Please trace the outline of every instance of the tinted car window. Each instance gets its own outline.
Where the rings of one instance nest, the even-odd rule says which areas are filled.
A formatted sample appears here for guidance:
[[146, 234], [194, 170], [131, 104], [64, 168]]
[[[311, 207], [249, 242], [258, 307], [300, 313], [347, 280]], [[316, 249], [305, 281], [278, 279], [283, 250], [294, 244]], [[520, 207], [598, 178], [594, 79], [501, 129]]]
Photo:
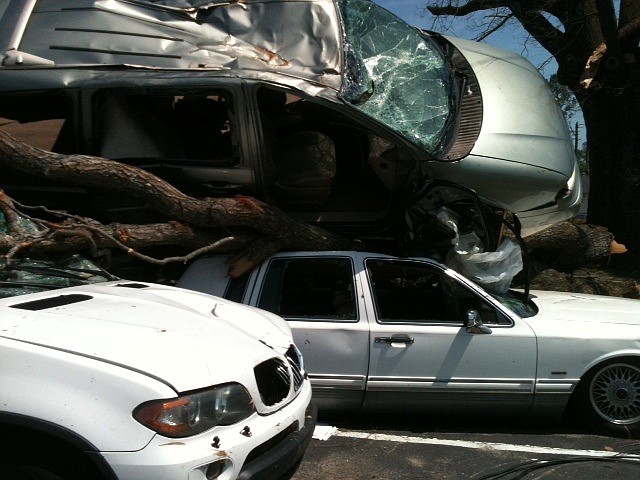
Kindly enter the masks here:
[[231, 278], [224, 294], [224, 298], [236, 302], [241, 303], [244, 296], [250, 275], [246, 274], [236, 278]]
[[71, 98], [62, 92], [43, 92], [0, 95], [0, 127], [17, 139], [29, 145], [58, 153], [76, 153], [76, 141], [74, 137]]
[[466, 311], [473, 309], [479, 312], [483, 323], [492, 324], [509, 324], [510, 321], [477, 295], [444, 273], [424, 263], [389, 260], [367, 260], [366, 265], [372, 291], [377, 320], [382, 323], [450, 323], [462, 325]]
[[288, 211], [315, 213], [303, 217], [313, 222], [318, 215], [314, 212], [322, 211], [324, 220], [330, 222], [334, 220], [360, 222], [364, 214], [369, 218], [386, 216], [389, 208], [392, 189], [396, 179], [397, 167], [400, 161], [397, 148], [391, 140], [380, 137], [340, 111], [330, 104], [324, 104], [280, 90], [262, 86], [257, 91], [256, 102], [259, 110], [258, 115], [263, 143], [263, 162], [262, 167], [270, 196], [278, 207]]
[[234, 135], [232, 102], [229, 93], [218, 91], [213, 92], [177, 94], [166, 93], [104, 92], [96, 96], [95, 107], [95, 141], [98, 146], [98, 155], [114, 159], [154, 158], [163, 159], [199, 160], [227, 166], [235, 163], [233, 152]]
[[275, 259], [270, 262], [259, 301], [257, 306], [287, 318], [294, 318], [313, 320], [317, 319], [342, 321], [357, 320], [357, 315], [353, 277], [353, 268], [349, 259], [345, 258], [294, 258], [290, 259]]

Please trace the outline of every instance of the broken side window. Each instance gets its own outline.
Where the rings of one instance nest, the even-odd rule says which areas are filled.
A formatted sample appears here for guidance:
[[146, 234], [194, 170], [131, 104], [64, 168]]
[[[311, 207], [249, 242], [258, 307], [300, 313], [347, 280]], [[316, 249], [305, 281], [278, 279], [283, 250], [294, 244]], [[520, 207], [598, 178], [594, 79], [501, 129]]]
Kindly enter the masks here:
[[345, 30], [345, 70], [341, 96], [357, 108], [401, 134], [410, 141], [421, 146], [430, 153], [436, 153], [444, 147], [443, 140], [455, 112], [452, 74], [441, 51], [432, 41], [391, 13], [371, 2], [363, 0], [344, 0], [342, 4], [342, 14]]
[[290, 319], [336, 321], [357, 321], [353, 269], [350, 259], [346, 258], [291, 258], [289, 259], [275, 259], [271, 261], [257, 307], [259, 307]]
[[94, 141], [100, 156], [117, 160], [138, 159], [164, 159], [201, 160], [222, 166], [232, 166], [238, 161], [234, 153], [234, 137], [233, 112], [230, 95], [225, 92], [208, 92], [204, 94], [150, 94], [119, 92], [104, 92], [95, 96], [94, 113]]
[[[75, 95], [73, 91], [51, 90], [46, 92], [26, 92], [18, 93], [12, 92], [0, 93], [0, 129], [8, 133], [17, 140], [31, 146], [61, 154], [85, 153], [80, 150], [79, 126], [74, 113]], [[37, 175], [11, 169], [0, 174], [0, 188], [18, 202], [29, 205], [45, 205], [51, 209], [67, 210], [71, 204], [82, 206], [75, 213], [92, 216], [86, 208], [89, 204], [86, 198], [86, 190], [81, 187], [62, 182], [55, 182]], [[80, 195], [84, 200], [78, 201]]]
[[215, 196], [248, 193], [245, 189], [251, 180], [250, 171], [240, 169], [240, 141], [231, 93], [225, 90], [189, 91], [174, 92], [134, 89], [101, 90], [92, 96], [92, 142], [94, 154], [142, 168], [167, 181], [187, 194], [197, 196]]
[[77, 153], [72, 114], [72, 102], [69, 96], [61, 92], [17, 93], [0, 95], [0, 127], [18, 140], [31, 146], [58, 153]]
[[[330, 220], [339, 216], [343, 222], [347, 215], [355, 221], [361, 221], [364, 214], [369, 218], [386, 214], [400, 158], [393, 142], [378, 136], [339, 111], [335, 107], [279, 89], [262, 86], [257, 91], [257, 103], [263, 143], [263, 168], [269, 193], [275, 204], [289, 212], [323, 212], [323, 218]], [[299, 217], [313, 221], [318, 216], [314, 213], [306, 217]], [[328, 219], [327, 214], [335, 216]]]

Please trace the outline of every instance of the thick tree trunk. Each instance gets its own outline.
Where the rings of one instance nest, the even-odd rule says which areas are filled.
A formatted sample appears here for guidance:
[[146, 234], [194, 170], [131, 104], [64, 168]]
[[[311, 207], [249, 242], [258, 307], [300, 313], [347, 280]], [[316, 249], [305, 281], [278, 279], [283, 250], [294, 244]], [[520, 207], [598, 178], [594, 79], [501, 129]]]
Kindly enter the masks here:
[[626, 245], [635, 256], [640, 256], [640, 121], [640, 83], [639, 74], [635, 66], [620, 66], [614, 70], [606, 69], [599, 74], [608, 77], [607, 86], [603, 87], [596, 85], [592, 91], [579, 92], [579, 98], [583, 111], [586, 125], [589, 153], [590, 186], [588, 212], [590, 222], [608, 227], [618, 240]]
[[531, 289], [552, 290], [626, 297], [640, 299], [640, 291], [638, 287], [638, 279], [628, 273], [628, 269], [615, 268], [620, 258], [624, 262], [628, 255], [620, 255], [626, 253], [626, 247], [615, 241], [612, 234], [604, 227], [589, 224], [576, 220], [557, 224], [526, 239], [526, 243], [530, 252], [531, 266]]
[[[141, 169], [103, 158], [80, 155], [62, 155], [38, 149], [17, 141], [0, 129], [0, 169], [4, 172], [17, 171], [52, 181], [106, 191], [113, 195], [129, 195], [141, 199], [166, 218], [200, 229], [243, 229], [245, 238], [251, 238], [246, 232], [252, 232], [253, 241], [249, 243], [236, 264], [235, 272], [239, 274], [281, 249], [329, 250], [354, 249], [355, 245], [351, 241], [322, 229], [296, 221], [276, 208], [250, 197], [214, 198], [197, 199], [186, 195], [157, 177]], [[137, 231], [149, 241], [150, 229], [143, 235], [138, 227]], [[131, 234], [122, 242], [126, 245], [133, 238]], [[200, 236], [197, 243], [208, 237], [208, 233]], [[128, 226], [130, 232], [137, 229], [132, 226]], [[229, 231], [225, 236], [233, 236], [233, 232]], [[67, 224], [63, 229], [71, 230]], [[94, 237], [95, 230], [89, 234]]]
[[562, 222], [526, 238], [525, 243], [535, 260], [559, 270], [568, 271], [581, 267], [606, 264], [613, 253], [612, 250], [613, 236], [606, 228], [577, 221]]

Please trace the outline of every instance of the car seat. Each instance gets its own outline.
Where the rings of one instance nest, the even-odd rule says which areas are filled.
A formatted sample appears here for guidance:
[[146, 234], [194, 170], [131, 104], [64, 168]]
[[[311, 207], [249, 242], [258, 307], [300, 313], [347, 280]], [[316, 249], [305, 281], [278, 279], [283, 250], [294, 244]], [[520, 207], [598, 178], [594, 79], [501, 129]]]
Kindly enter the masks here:
[[327, 203], [331, 192], [331, 187], [336, 174], [336, 154], [334, 144], [330, 137], [319, 132], [311, 131], [301, 131], [285, 137], [274, 144], [273, 153], [273, 162], [275, 166], [275, 173], [274, 194], [278, 204], [288, 206], [321, 206]]

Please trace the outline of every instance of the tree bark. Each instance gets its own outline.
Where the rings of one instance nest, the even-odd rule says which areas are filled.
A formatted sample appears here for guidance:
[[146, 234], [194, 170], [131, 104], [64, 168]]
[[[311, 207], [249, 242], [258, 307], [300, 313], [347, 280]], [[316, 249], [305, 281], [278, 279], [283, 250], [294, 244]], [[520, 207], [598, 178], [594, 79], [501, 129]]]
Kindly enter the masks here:
[[[207, 229], [228, 229], [226, 236], [234, 236], [233, 229], [243, 229], [244, 247], [243, 254], [238, 259], [236, 274], [241, 273], [279, 250], [348, 250], [356, 247], [352, 241], [322, 229], [294, 220], [279, 209], [250, 197], [240, 196], [225, 198], [195, 198], [188, 196], [164, 181], [144, 170], [102, 158], [83, 155], [63, 155], [45, 151], [19, 142], [0, 129], [0, 169], [5, 172], [10, 171], [25, 173], [47, 180], [107, 191], [111, 194], [130, 195], [142, 200], [165, 217], [182, 224], [181, 229], [191, 228], [192, 235], [185, 235], [181, 241], [200, 245], [211, 236], [211, 232], [203, 233]], [[176, 224], [152, 228], [139, 226], [109, 227], [107, 234], [112, 234], [126, 230], [128, 234], [120, 237], [125, 245], [135, 244], [141, 246], [152, 243], [159, 244], [176, 237]], [[58, 235], [59, 249], [73, 242], [67, 238], [62, 243]], [[54, 248], [51, 244], [43, 243], [48, 248]]]
[[557, 269], [566, 271], [585, 266], [601, 265], [607, 262], [612, 254], [612, 244], [614, 237], [606, 228], [577, 221], [569, 221], [560, 223], [526, 238], [525, 242], [532, 256], [538, 261], [547, 265], [552, 265]]
[[536, 290], [550, 290], [622, 297], [640, 299], [640, 288], [634, 279], [621, 275], [617, 275], [608, 270], [595, 268], [582, 268], [571, 272], [565, 273], [552, 269], [546, 269], [536, 275], [531, 283], [531, 289]]
[[[640, 0], [622, 0], [617, 11], [612, 0], [556, 0], [552, 1], [468, 0], [454, 5], [449, 2], [429, 2], [443, 6], [428, 6], [429, 10], [436, 15], [461, 15], [504, 9], [510, 10], [528, 33], [554, 57], [558, 64], [558, 81], [574, 93], [582, 109], [586, 126], [590, 177], [590, 186], [588, 212], [590, 222], [607, 227], [626, 246], [636, 259], [640, 258], [640, 121], [640, 20]], [[548, 20], [544, 13], [551, 15], [562, 24], [562, 29]]]
[[[531, 289], [606, 295], [640, 299], [640, 291], [637, 275], [629, 274], [627, 269], [617, 268], [617, 259], [625, 262], [626, 247], [616, 242], [610, 232], [604, 227], [588, 224], [583, 221], [575, 220], [560, 223], [525, 239], [530, 253], [531, 269]], [[524, 279], [518, 279], [519, 283], [523, 285]]]

